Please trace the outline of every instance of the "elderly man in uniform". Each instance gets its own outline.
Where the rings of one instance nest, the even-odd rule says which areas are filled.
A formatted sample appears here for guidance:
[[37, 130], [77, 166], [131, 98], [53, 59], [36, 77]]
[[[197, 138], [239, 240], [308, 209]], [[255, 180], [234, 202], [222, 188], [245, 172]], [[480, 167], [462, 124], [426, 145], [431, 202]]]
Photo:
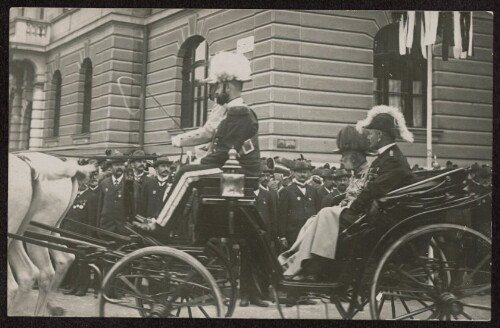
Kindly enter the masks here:
[[310, 238], [312, 242], [309, 252], [312, 256], [304, 263], [300, 263], [305, 269], [305, 281], [315, 281], [321, 278], [320, 274], [327, 264], [334, 259], [337, 243], [338, 233], [352, 224], [363, 214], [367, 212], [372, 202], [384, 196], [389, 192], [412, 182], [413, 176], [408, 162], [395, 143], [398, 132], [402, 139], [408, 142], [413, 142], [413, 136], [407, 129], [403, 115], [397, 108], [382, 105], [373, 107], [369, 112], [366, 119], [357, 123], [358, 132], [366, 131], [370, 150], [377, 152], [377, 157], [371, 164], [368, 175], [373, 177], [365, 182], [358, 195], [342, 206], [338, 206], [322, 209], [316, 219], [317, 229], [304, 229], [312, 231]]
[[308, 218], [317, 213], [320, 208], [320, 202], [315, 188], [307, 184], [308, 179], [311, 177], [311, 173], [313, 168], [310, 162], [305, 160], [302, 155], [301, 158], [295, 161], [294, 165], [291, 169], [293, 173], [293, 180], [292, 184], [282, 190], [279, 201], [278, 213], [278, 234], [280, 243], [283, 248], [287, 248], [294, 243], [302, 226]]

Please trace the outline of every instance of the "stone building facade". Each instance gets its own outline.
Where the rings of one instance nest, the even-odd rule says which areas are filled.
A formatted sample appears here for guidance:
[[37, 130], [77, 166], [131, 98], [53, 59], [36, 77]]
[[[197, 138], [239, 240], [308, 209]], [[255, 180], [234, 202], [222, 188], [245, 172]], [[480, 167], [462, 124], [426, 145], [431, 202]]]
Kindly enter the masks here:
[[[203, 124], [212, 105], [207, 98], [207, 87], [197, 81], [206, 76], [209, 57], [220, 51], [241, 51], [250, 59], [254, 80], [244, 86], [243, 98], [258, 114], [260, 126], [258, 135], [263, 156], [299, 157], [300, 152], [317, 163], [338, 162], [339, 157], [330, 153], [336, 147], [335, 136], [342, 127], [363, 118], [370, 107], [383, 102], [404, 106], [405, 115], [416, 137], [415, 144], [401, 144], [411, 163], [425, 164], [425, 80], [421, 58], [406, 64], [401, 77], [386, 78], [390, 66], [379, 44], [386, 42], [389, 49], [396, 41], [390, 31], [394, 16], [388, 11], [201, 9], [12, 8], [10, 15], [10, 109], [9, 149], [49, 150], [62, 153], [101, 154], [109, 147], [126, 153], [136, 148], [176, 157], [180, 151], [167, 144], [173, 135]], [[474, 55], [467, 59], [444, 61], [437, 55], [432, 62], [433, 152], [442, 163], [449, 159], [460, 165], [492, 161], [493, 63], [493, 18], [489, 13], [475, 12], [473, 16]], [[434, 52], [441, 54], [439, 41]]]

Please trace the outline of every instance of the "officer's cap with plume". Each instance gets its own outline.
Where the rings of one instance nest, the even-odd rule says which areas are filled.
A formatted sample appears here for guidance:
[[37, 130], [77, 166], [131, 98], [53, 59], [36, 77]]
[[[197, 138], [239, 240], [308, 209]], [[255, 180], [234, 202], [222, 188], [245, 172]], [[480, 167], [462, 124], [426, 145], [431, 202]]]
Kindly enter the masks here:
[[413, 134], [408, 129], [403, 115], [398, 108], [384, 105], [380, 105], [372, 108], [368, 113], [366, 118], [357, 122], [356, 128], [361, 134], [364, 129], [374, 129], [383, 131], [395, 138], [399, 135], [404, 141], [411, 143], [414, 141]]
[[239, 81], [244, 82], [252, 80], [251, 75], [252, 74], [249, 61], [243, 54], [228, 52], [219, 52], [210, 60], [209, 67], [209, 74], [208, 78], [201, 81], [202, 82], [211, 84], [232, 81]]

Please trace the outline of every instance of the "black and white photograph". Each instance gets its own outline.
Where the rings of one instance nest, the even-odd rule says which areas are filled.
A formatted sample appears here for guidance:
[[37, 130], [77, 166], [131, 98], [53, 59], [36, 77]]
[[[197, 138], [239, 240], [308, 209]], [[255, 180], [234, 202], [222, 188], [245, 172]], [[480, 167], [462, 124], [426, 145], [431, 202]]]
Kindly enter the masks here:
[[7, 237], [7, 317], [203, 318], [455, 321], [492, 321], [492, 203], [494, 108], [494, 11], [412, 10], [12, 7], [8, 14], [8, 82], [3, 83], [8, 99], [8, 140]]

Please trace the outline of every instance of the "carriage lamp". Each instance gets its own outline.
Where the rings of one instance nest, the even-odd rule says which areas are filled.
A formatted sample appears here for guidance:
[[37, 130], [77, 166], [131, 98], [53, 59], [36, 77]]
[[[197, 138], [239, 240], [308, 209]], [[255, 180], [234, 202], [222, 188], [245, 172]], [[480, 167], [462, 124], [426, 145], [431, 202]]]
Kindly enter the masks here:
[[244, 174], [238, 172], [241, 168], [241, 167], [237, 158], [237, 153], [235, 149], [231, 148], [228, 152], [228, 159], [222, 168], [223, 171], [221, 179], [221, 195], [224, 197], [229, 197], [233, 198], [238, 197], [244, 197], [244, 186], [245, 178]]

